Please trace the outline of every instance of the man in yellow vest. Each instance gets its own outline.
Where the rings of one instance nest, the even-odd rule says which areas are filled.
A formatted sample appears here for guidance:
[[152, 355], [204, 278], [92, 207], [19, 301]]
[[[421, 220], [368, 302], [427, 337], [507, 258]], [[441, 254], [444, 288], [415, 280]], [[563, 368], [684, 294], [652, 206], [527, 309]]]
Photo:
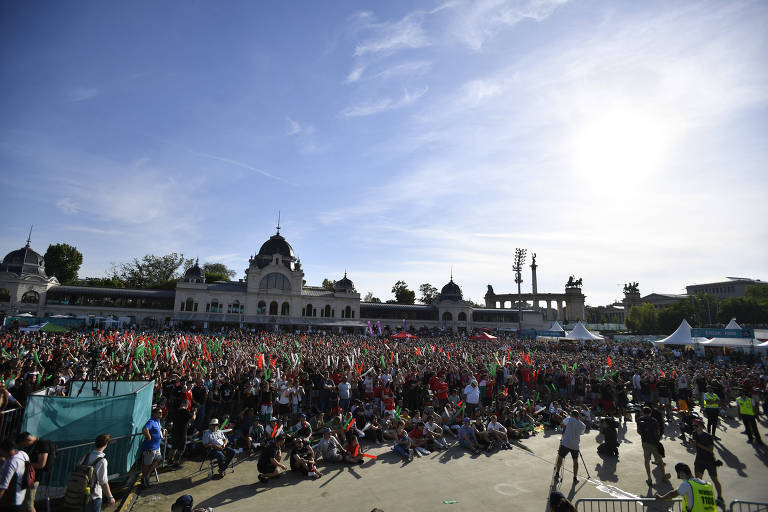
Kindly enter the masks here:
[[716, 512], [718, 503], [714, 495], [714, 489], [712, 485], [698, 478], [693, 477], [690, 467], [684, 463], [679, 463], [675, 465], [677, 477], [682, 480], [678, 488], [670, 491], [663, 495], [655, 494], [654, 497], [659, 500], [670, 500], [678, 497], [682, 497], [683, 503], [683, 510], [687, 512]]
[[703, 397], [703, 412], [707, 419], [707, 425], [706, 430], [717, 440], [716, 432], [719, 418], [720, 406], [720, 400], [717, 394], [713, 390], [712, 386], [707, 386], [706, 391]]
[[754, 404], [749, 392], [747, 389], [742, 389], [737, 399], [740, 416], [743, 422], [748, 438], [748, 443], [753, 443], [756, 445], [763, 445], [756, 423]]

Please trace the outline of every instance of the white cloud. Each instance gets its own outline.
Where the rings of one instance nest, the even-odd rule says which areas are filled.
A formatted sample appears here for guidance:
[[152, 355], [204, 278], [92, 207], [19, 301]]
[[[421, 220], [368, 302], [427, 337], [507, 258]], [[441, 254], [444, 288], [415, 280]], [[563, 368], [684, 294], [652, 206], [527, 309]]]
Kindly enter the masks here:
[[69, 102], [79, 102], [94, 98], [102, 94], [102, 90], [98, 88], [78, 87], [68, 92], [67, 97]]
[[296, 121], [289, 117], [287, 117], [288, 129], [286, 134], [290, 136], [301, 134], [312, 134], [314, 131], [314, 126], [307, 124], [302, 124]]
[[80, 210], [79, 206], [70, 198], [66, 197], [57, 201], [56, 205], [58, 209], [62, 212], [66, 214], [75, 214]]
[[527, 19], [535, 21], [541, 21], [551, 16], [559, 6], [565, 4], [569, 0], [467, 0], [454, 2], [450, 5], [455, 11], [452, 34], [473, 50], [478, 50], [490, 39], [503, 29], [513, 26]]
[[388, 97], [378, 99], [353, 106], [346, 109], [340, 113], [345, 117], [359, 117], [372, 115], [391, 110], [402, 108], [411, 105], [420, 99], [428, 91], [428, 86], [414, 91], [405, 90], [400, 98], [395, 99]]
[[346, 83], [352, 83], [356, 82], [360, 80], [365, 70], [365, 65], [358, 65], [348, 74], [345, 80]]
[[422, 48], [431, 44], [422, 27], [423, 12], [412, 12], [396, 22], [370, 23], [370, 15], [365, 19], [367, 28], [373, 35], [357, 45], [354, 52], [357, 57], [373, 54], [379, 54], [387, 55], [406, 49]]

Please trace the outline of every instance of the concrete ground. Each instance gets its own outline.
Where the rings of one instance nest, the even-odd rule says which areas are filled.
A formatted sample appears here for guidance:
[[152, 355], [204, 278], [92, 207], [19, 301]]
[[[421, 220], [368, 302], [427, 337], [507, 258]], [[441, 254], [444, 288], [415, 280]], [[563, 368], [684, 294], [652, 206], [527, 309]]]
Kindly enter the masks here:
[[[267, 484], [257, 481], [256, 459], [245, 459], [221, 480], [209, 480], [207, 469], [199, 473], [200, 462], [189, 461], [179, 470], [161, 473], [161, 482], [142, 492], [133, 505], [133, 512], [168, 511], [178, 496], [189, 493], [195, 498], [195, 505], [211, 506], [218, 512], [238, 512], [264, 509], [353, 511], [366, 512], [376, 507], [386, 512], [484, 510], [545, 511], [548, 497], [553, 480], [553, 469], [560, 433], [549, 431], [515, 445], [513, 449], [473, 456], [454, 444], [450, 449], [406, 462], [389, 449], [389, 445], [364, 447], [367, 452], [380, 457], [361, 466], [319, 464], [324, 477], [315, 481], [289, 473]], [[655, 492], [665, 493], [680, 482], [674, 476], [673, 464], [683, 461], [693, 466], [694, 452], [681, 444], [675, 424], [668, 426], [664, 444], [672, 480], [649, 489], [645, 482], [642, 449], [635, 422], [630, 422], [620, 430], [620, 458], [602, 458], [596, 454], [598, 432], [594, 430], [582, 436], [582, 453], [591, 478], [586, 478], [584, 465], [580, 462], [578, 483], [572, 486], [572, 463], [568, 457], [563, 464], [568, 470], [559, 489], [574, 502], [580, 498], [649, 497]], [[741, 424], [731, 420], [720, 427], [717, 455], [725, 464], [718, 470], [726, 502], [736, 499], [768, 502], [768, 449], [757, 450], [747, 443]], [[761, 423], [758, 427], [764, 436], [768, 423]], [[669, 510], [668, 506], [650, 510]]]

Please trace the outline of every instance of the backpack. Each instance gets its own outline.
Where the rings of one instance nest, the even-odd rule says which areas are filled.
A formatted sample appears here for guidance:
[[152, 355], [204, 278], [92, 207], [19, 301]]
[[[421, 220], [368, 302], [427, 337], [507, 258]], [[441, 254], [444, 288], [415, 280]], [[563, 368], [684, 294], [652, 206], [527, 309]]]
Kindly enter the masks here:
[[98, 462], [105, 459], [105, 455], [101, 455], [94, 460], [93, 464], [85, 464], [90, 454], [87, 454], [82, 460], [74, 469], [70, 475], [63, 500], [63, 508], [80, 510], [86, 503], [90, 497], [91, 491], [95, 477], [95, 467]]
[[36, 479], [36, 471], [34, 467], [29, 460], [24, 461], [24, 472], [20, 483], [22, 489], [29, 489], [33, 487]]

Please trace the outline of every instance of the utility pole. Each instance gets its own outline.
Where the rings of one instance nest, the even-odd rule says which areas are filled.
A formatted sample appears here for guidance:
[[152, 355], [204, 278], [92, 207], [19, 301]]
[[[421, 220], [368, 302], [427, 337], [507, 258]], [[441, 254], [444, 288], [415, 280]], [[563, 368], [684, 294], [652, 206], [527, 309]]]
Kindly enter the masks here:
[[522, 248], [515, 248], [515, 258], [513, 268], [515, 272], [515, 282], [517, 283], [518, 293], [518, 331], [522, 331], [522, 305], [521, 296], [522, 270], [525, 263], [527, 250]]

